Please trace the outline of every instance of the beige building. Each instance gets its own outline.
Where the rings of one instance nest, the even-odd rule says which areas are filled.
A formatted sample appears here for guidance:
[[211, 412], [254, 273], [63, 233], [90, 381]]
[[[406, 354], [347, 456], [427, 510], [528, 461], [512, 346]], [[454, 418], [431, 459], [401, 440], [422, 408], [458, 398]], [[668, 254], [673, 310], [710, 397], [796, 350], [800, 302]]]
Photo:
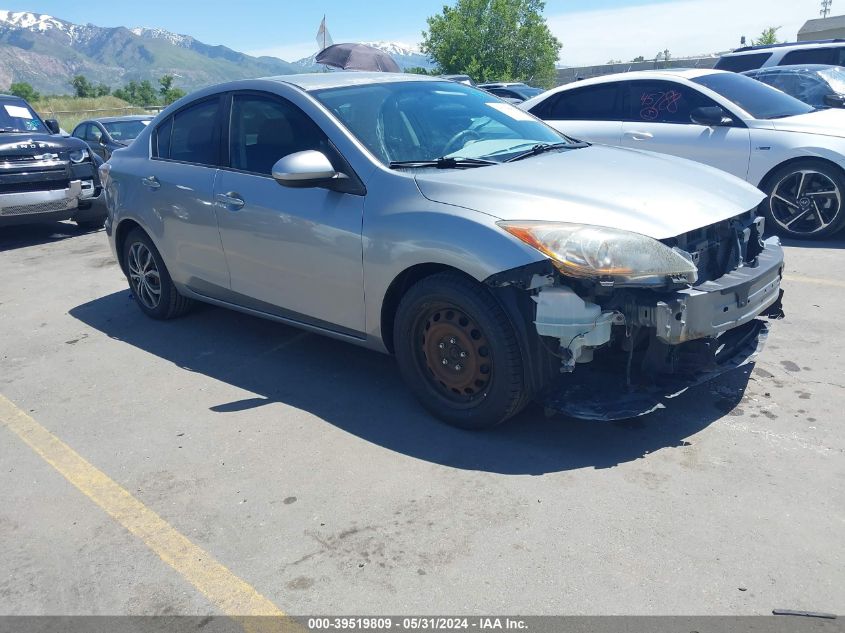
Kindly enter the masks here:
[[824, 18], [808, 20], [799, 31], [797, 37], [798, 41], [824, 40], [831, 39], [845, 39], [845, 15]]

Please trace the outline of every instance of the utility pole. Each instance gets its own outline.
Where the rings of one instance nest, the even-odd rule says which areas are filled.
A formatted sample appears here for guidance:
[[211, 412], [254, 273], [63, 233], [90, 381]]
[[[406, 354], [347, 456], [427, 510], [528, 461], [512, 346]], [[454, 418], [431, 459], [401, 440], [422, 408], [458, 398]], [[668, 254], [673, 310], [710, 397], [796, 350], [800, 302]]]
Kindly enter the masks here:
[[823, 18], [827, 18], [831, 10], [832, 0], [821, 0], [821, 7], [820, 14]]

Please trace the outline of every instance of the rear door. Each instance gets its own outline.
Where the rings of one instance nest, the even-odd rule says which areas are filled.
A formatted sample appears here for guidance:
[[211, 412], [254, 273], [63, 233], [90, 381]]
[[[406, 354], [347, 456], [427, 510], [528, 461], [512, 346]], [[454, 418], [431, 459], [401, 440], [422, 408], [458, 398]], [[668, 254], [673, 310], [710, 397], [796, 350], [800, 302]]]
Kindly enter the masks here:
[[215, 207], [222, 241], [231, 275], [233, 300], [245, 306], [301, 322], [356, 336], [364, 331], [362, 240], [363, 196], [337, 192], [322, 188], [289, 188], [281, 185], [270, 176], [273, 165], [286, 155], [305, 150], [321, 150], [341, 171], [341, 159], [323, 131], [301, 109], [282, 97], [262, 92], [239, 92], [232, 95], [227, 167], [220, 170], [215, 186]]
[[575, 139], [591, 142], [618, 146], [621, 136], [623, 113], [621, 98], [623, 82], [610, 82], [562, 91], [550, 97], [531, 109], [531, 113], [545, 121], [553, 127]]
[[750, 132], [737, 118], [734, 125], [710, 127], [693, 123], [690, 116], [694, 108], [717, 106], [715, 102], [695, 89], [684, 84], [662, 80], [639, 80], [626, 83], [625, 94], [626, 120], [622, 128], [622, 146], [642, 149], [679, 156], [716, 167], [744, 179], [747, 175], [750, 156]]
[[216, 95], [186, 106], [159, 124], [152, 136], [153, 158], [140, 166], [136, 175], [144, 192], [143, 204], [150, 206], [162, 223], [163, 236], [153, 236], [162, 250], [165, 261], [173, 279], [206, 296], [219, 297], [229, 290], [229, 274], [221, 244], [213, 202], [213, 185], [220, 159], [221, 97]]

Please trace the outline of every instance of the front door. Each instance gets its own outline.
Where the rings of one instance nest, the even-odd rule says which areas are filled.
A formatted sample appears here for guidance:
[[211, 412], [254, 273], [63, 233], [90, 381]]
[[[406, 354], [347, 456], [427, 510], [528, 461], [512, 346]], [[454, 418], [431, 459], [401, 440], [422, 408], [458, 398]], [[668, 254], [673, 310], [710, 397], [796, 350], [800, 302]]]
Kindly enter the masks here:
[[320, 128], [297, 107], [281, 97], [263, 93], [235, 93], [232, 99], [229, 140], [229, 165], [218, 172], [215, 184], [215, 206], [222, 243], [230, 271], [233, 300], [243, 305], [303, 322], [354, 335], [361, 335], [365, 328], [363, 291], [362, 234], [363, 197], [316, 188], [293, 189], [280, 185], [271, 176], [272, 165], [285, 155], [310, 149], [324, 152], [331, 160], [333, 150]]
[[627, 87], [626, 119], [622, 128], [622, 146], [675, 155], [719, 168], [743, 179], [747, 178], [750, 155], [750, 132], [738, 119], [733, 125], [710, 127], [693, 123], [690, 118], [691, 111], [698, 107], [717, 106], [710, 98], [683, 84], [661, 80], [629, 81]]

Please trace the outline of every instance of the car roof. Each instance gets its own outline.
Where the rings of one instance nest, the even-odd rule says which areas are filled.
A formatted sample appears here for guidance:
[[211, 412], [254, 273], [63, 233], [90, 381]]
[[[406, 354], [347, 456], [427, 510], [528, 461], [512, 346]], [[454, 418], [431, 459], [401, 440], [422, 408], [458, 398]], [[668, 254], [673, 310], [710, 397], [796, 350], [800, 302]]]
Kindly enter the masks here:
[[15, 95], [4, 94], [0, 94], [0, 98], [5, 99], [10, 99], [22, 101], [24, 100], [23, 98]]
[[766, 74], [785, 71], [790, 72], [795, 72], [808, 71], [812, 72], [830, 69], [843, 68], [840, 66], [825, 64], [797, 64], [793, 65], [784, 65], [763, 67], [758, 69], [753, 69], [740, 74]]
[[731, 52], [722, 54], [721, 57], [741, 56], [742, 55], [763, 52], [770, 50], [783, 49], [809, 49], [829, 46], [833, 44], [845, 46], [845, 39], [831, 39], [827, 40], [818, 40], [801, 42], [781, 43], [769, 45], [749, 46], [738, 48]]
[[109, 123], [125, 121], [135, 121], [152, 120], [156, 115], [125, 115], [123, 116], [97, 117], [88, 119], [83, 122], [92, 122]]
[[408, 73], [361, 72], [355, 71], [340, 71], [342, 72], [315, 73], [275, 76], [262, 78], [266, 80], [293, 85], [303, 90], [310, 91], [333, 88], [403, 82], [428, 81], [443, 81], [443, 78], [430, 77]]
[[567, 84], [556, 89], [568, 89], [588, 85], [599, 84], [607, 82], [649, 79], [683, 79], [692, 80], [702, 76], [714, 74], [735, 74], [728, 71], [724, 71], [713, 69], [665, 69], [636, 71], [616, 73], [585, 79]]
[[507, 87], [520, 86], [531, 87], [523, 82], [490, 82], [488, 83], [478, 84], [478, 87]]

